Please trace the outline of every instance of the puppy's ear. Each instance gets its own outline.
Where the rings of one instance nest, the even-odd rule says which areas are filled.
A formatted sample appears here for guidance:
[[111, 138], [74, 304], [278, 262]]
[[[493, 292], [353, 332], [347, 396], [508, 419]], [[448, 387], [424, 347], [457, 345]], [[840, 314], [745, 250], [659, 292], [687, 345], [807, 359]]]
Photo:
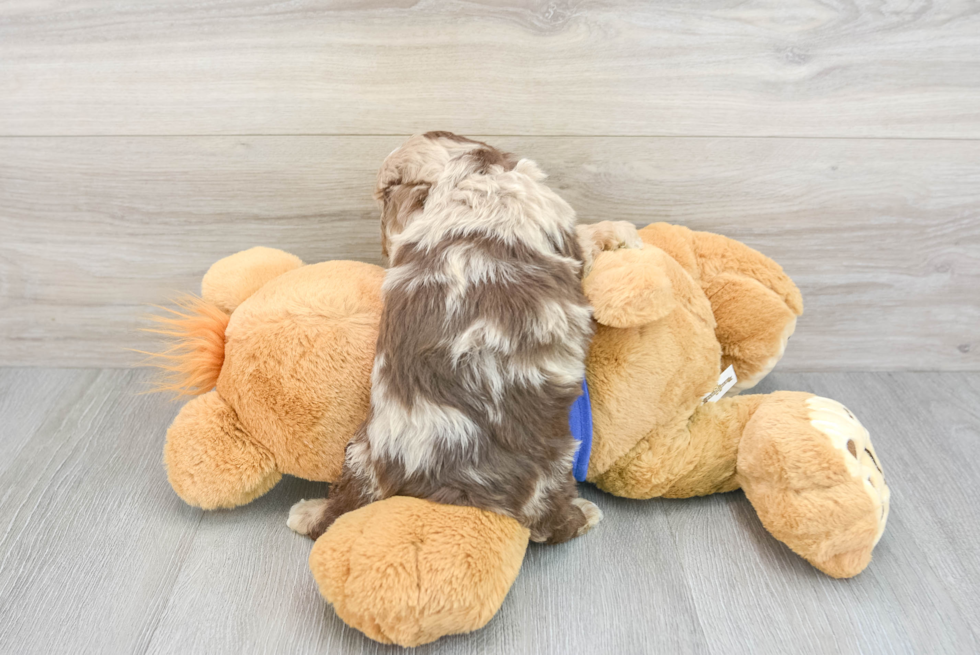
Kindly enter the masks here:
[[391, 238], [404, 230], [415, 215], [423, 210], [431, 185], [427, 183], [415, 184], [393, 184], [382, 189], [379, 195], [382, 207], [381, 222], [382, 254], [385, 258], [389, 258], [389, 243]]
[[480, 147], [474, 148], [466, 153], [472, 162], [476, 172], [486, 174], [492, 171], [494, 167], [499, 167], [504, 171], [512, 171], [518, 163], [518, 159], [511, 153], [499, 150], [489, 145], [480, 143]]

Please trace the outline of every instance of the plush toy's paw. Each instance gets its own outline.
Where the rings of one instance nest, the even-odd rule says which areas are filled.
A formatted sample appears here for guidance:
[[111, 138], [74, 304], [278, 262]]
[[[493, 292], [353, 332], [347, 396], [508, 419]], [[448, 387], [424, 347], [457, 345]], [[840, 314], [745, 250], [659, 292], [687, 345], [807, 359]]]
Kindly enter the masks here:
[[[617, 328], [630, 328], [645, 325], [668, 316], [678, 305], [677, 297], [689, 298], [696, 289], [693, 282], [674, 261], [658, 248], [648, 247], [641, 250], [633, 249], [623, 249], [598, 255], [583, 282], [583, 291], [593, 306], [594, 317], [600, 324]], [[710, 308], [705, 301], [703, 311], [705, 321], [711, 321]], [[679, 284], [677, 289], [674, 285], [674, 280]]]
[[331, 603], [341, 619], [374, 640], [409, 647], [420, 645], [450, 634], [470, 632], [483, 626], [495, 615], [519, 571], [528, 542], [529, 532], [513, 519], [470, 507], [443, 505], [415, 498], [393, 497], [342, 515], [316, 542], [309, 557], [310, 568], [324, 598]]
[[853, 479], [860, 481], [876, 510], [877, 526], [873, 545], [877, 544], [884, 531], [889, 511], [890, 491], [885, 482], [881, 465], [872, 445], [869, 432], [845, 406], [835, 400], [814, 396], [806, 401], [811, 425], [823, 434], [839, 452], [841, 460]]
[[851, 577], [861, 572], [871, 560], [872, 551], [882, 535], [888, 515], [890, 494], [883, 477], [881, 463], [870, 442], [868, 432], [844, 406], [835, 401], [802, 393], [778, 392], [766, 397], [746, 426], [739, 449], [737, 471], [739, 482], [768, 531], [820, 570], [834, 577]]
[[576, 498], [571, 503], [580, 510], [586, 518], [586, 522], [576, 533], [576, 537], [581, 536], [587, 533], [601, 521], [603, 517], [602, 511], [593, 503], [583, 498]]
[[325, 497], [322, 499], [302, 500], [296, 503], [291, 507], [287, 521], [287, 525], [290, 529], [298, 534], [305, 536], [310, 536], [313, 528], [322, 515], [328, 501]]
[[717, 324], [716, 335], [722, 347], [722, 369], [734, 365], [738, 380], [731, 392], [736, 393], [753, 387], [771, 371], [783, 356], [789, 340], [796, 328], [797, 316], [782, 298], [753, 278], [739, 273], [724, 272], [714, 276], [705, 287], [705, 293], [710, 301]]
[[270, 452], [250, 436], [239, 420], [237, 414], [214, 390], [192, 400], [184, 406], [168, 430], [164, 450], [164, 459], [169, 481], [175, 492], [188, 504], [206, 509], [231, 508], [248, 503], [270, 490], [282, 477]]

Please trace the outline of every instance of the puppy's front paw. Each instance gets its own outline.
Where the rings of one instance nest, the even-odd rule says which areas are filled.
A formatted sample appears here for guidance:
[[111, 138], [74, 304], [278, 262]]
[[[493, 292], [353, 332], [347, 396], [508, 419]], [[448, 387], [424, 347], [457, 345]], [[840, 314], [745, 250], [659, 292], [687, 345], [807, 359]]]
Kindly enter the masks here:
[[581, 234], [591, 241], [594, 251], [606, 251], [624, 248], [639, 249], [643, 247], [643, 243], [634, 225], [626, 221], [603, 221], [590, 225], [583, 225], [578, 228]]
[[327, 504], [329, 500], [323, 499], [301, 500], [291, 507], [287, 521], [287, 525], [290, 529], [299, 534], [305, 536], [311, 536], [313, 529], [322, 517]]
[[575, 537], [583, 535], [589, 531], [602, 520], [603, 514], [599, 508], [593, 503], [583, 498], [576, 498], [571, 503], [580, 510], [585, 517], [586, 522], [576, 533]]

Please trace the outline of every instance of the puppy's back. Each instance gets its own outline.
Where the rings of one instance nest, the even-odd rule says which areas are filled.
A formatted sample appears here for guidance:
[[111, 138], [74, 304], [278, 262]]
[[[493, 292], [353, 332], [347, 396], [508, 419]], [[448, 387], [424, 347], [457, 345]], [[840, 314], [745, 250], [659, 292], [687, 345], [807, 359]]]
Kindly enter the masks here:
[[428, 190], [423, 208], [391, 240], [392, 266], [384, 284], [385, 306], [372, 381], [372, 413], [366, 432], [383, 495], [404, 494], [487, 508], [520, 518], [532, 511], [543, 486], [570, 466], [575, 447], [568, 430], [567, 412], [580, 391], [591, 324], [590, 310], [581, 290], [581, 258], [574, 230], [574, 211], [541, 182], [544, 176], [533, 162], [523, 160], [507, 170], [507, 157], [480, 146], [450, 159]]

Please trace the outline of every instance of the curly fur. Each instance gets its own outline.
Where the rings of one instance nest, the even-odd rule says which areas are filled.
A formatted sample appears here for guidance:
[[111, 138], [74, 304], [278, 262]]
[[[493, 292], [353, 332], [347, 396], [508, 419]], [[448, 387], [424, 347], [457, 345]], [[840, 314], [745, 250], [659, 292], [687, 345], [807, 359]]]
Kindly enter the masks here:
[[[580, 392], [592, 328], [591, 311], [580, 287], [584, 258], [572, 208], [543, 183], [545, 175], [532, 160], [521, 159], [486, 144], [442, 131], [414, 136], [388, 156], [379, 172], [376, 196], [381, 204], [382, 248], [391, 265], [383, 285], [384, 304], [373, 370], [369, 416], [348, 445], [343, 469], [327, 500], [294, 505], [288, 525], [299, 533], [317, 538], [341, 515], [371, 502], [395, 495], [415, 496], [446, 504], [478, 507], [513, 517], [530, 529], [532, 540], [557, 543], [585, 533], [602, 515], [590, 502], [579, 499], [570, 465], [576, 448], [568, 423], [568, 410]], [[587, 230], [589, 250], [621, 245], [615, 225]]]

